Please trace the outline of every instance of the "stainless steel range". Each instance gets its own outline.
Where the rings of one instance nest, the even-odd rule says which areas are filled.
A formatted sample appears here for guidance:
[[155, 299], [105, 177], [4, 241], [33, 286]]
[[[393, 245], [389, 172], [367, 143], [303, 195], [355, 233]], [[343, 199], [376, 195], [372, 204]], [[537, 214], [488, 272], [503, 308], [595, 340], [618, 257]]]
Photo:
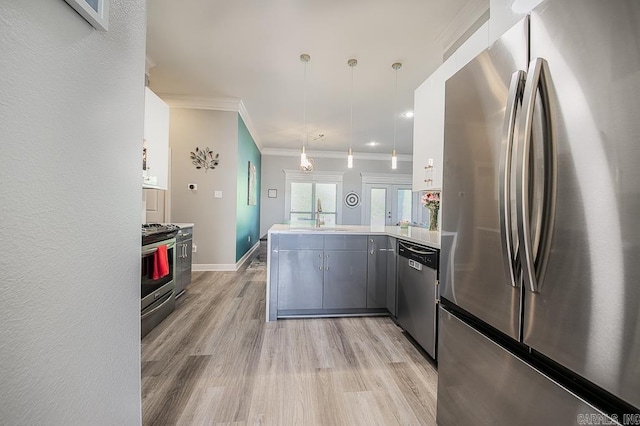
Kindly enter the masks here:
[[141, 299], [141, 338], [147, 334], [175, 309], [175, 272], [176, 254], [175, 250], [176, 238], [179, 228], [174, 225], [146, 224], [142, 226]]

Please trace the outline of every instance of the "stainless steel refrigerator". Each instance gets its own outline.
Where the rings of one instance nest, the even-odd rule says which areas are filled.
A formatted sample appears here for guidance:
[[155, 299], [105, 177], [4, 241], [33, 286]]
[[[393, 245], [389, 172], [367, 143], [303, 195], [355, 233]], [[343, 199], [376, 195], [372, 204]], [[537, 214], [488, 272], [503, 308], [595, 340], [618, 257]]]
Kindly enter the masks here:
[[582, 424], [640, 424], [640, 146], [640, 0], [548, 0], [447, 81], [446, 87], [441, 269], [438, 352], [439, 368], [437, 415], [438, 425], [551, 425]]

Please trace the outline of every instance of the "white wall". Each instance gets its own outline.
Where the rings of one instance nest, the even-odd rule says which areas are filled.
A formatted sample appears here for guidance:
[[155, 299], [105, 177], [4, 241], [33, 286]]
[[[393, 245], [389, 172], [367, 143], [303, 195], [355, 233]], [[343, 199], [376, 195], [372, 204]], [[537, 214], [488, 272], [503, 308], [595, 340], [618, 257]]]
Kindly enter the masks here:
[[133, 425], [141, 423], [140, 376], [140, 250], [141, 148], [143, 129], [145, 26], [145, 4], [143, 0], [110, 0], [109, 32], [96, 31], [64, 1], [1, 0], [0, 9], [0, 230], [5, 239], [0, 264], [0, 423], [28, 425]]
[[[284, 203], [285, 193], [285, 169], [298, 170], [300, 156], [262, 155], [262, 178], [260, 224], [260, 235], [264, 236], [273, 224], [282, 223], [285, 219]], [[362, 188], [361, 173], [385, 173], [412, 174], [412, 162], [398, 161], [398, 167], [395, 171], [391, 169], [391, 158], [384, 160], [365, 160], [354, 158], [354, 169], [346, 169], [346, 155], [343, 159], [314, 157], [314, 166], [316, 171], [332, 171], [345, 172], [343, 178], [343, 195], [351, 191], [355, 191], [360, 195], [362, 204]], [[356, 225], [361, 223], [361, 206], [351, 209], [343, 205], [342, 216], [342, 224], [349, 225]], [[277, 198], [268, 198], [268, 189], [277, 189]]]
[[[234, 112], [171, 107], [170, 116], [171, 176], [171, 221], [178, 223], [194, 223], [194, 242], [197, 246], [197, 252], [193, 254], [194, 269], [202, 269], [201, 265], [219, 265], [215, 268], [225, 268], [221, 265], [235, 265], [236, 243], [236, 207], [238, 136], [238, 113]], [[195, 168], [189, 155], [196, 147], [203, 148], [209, 147], [213, 152], [221, 154], [219, 166], [207, 172]], [[198, 185], [197, 191], [188, 190], [188, 183], [194, 183]], [[222, 198], [214, 198], [214, 191], [222, 191]]]
[[524, 18], [535, 6], [542, 2], [542, 0], [490, 0], [489, 41], [490, 44], [494, 42], [517, 22]]

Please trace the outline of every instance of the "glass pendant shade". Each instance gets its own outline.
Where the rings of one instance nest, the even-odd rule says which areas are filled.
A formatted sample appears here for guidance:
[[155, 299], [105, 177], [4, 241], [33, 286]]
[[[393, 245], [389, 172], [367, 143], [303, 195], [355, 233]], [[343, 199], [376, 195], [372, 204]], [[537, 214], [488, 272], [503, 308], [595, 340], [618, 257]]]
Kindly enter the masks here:
[[397, 169], [397, 160], [396, 149], [392, 150], [392, 158], [391, 156], [392, 164], [392, 168], [393, 170]]
[[350, 147], [348, 151], [347, 162], [347, 166], [349, 169], [353, 168], [353, 157], [352, 150]]

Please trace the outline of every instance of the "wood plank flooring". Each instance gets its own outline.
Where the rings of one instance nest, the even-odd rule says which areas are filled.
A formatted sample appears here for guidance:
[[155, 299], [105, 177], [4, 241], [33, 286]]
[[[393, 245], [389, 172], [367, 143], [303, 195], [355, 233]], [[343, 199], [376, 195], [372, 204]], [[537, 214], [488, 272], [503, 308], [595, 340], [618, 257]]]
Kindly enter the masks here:
[[416, 349], [388, 317], [283, 320], [265, 323], [265, 298], [266, 270], [249, 268], [238, 272], [196, 272], [186, 294], [177, 303], [176, 310], [142, 340], [142, 389], [143, 425], [435, 425], [437, 374], [432, 362]]

